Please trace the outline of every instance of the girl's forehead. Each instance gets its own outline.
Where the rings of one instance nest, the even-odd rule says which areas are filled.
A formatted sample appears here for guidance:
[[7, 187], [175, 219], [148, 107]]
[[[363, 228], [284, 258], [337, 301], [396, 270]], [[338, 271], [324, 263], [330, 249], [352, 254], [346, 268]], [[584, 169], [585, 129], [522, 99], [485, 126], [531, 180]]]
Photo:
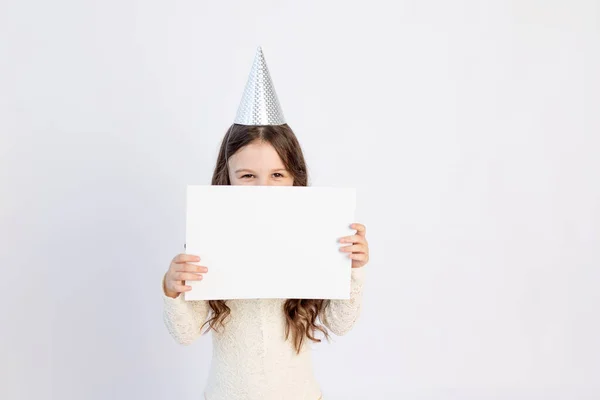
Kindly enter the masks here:
[[277, 167], [283, 167], [283, 163], [276, 150], [270, 143], [262, 142], [254, 142], [242, 148], [231, 157], [229, 158], [229, 162], [243, 168], [246, 165]]

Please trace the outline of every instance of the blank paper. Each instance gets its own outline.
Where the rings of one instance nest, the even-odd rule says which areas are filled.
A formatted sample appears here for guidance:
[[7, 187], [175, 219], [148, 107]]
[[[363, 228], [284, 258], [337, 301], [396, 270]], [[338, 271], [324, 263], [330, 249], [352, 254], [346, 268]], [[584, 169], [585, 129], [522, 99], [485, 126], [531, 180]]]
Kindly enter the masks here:
[[356, 190], [352, 188], [269, 186], [216, 186], [188, 185], [187, 190], [186, 240], [186, 253], [201, 256], [199, 264], [209, 268], [202, 281], [186, 281], [193, 289], [185, 294], [185, 300], [245, 299], [265, 298], [348, 299], [350, 294], [351, 260], [346, 252], [340, 252], [339, 238], [356, 233], [349, 226], [355, 222]]

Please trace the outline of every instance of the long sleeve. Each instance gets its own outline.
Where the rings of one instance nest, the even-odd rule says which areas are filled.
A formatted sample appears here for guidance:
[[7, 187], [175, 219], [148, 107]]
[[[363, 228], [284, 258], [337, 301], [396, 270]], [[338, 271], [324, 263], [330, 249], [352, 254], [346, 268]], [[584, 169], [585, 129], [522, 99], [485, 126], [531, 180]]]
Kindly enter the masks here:
[[164, 307], [163, 308], [163, 320], [171, 336], [179, 343], [183, 345], [189, 345], [201, 335], [201, 328], [208, 316], [210, 307], [207, 301], [186, 301], [181, 293], [177, 298], [173, 298], [166, 296], [163, 288], [162, 293]]
[[331, 300], [329, 304], [325, 309], [321, 317], [322, 323], [333, 333], [339, 336], [343, 335], [349, 332], [356, 322], [361, 312], [363, 288], [364, 284], [365, 267], [360, 268], [353, 268], [351, 274], [351, 286], [350, 299], [340, 300], [342, 299]]

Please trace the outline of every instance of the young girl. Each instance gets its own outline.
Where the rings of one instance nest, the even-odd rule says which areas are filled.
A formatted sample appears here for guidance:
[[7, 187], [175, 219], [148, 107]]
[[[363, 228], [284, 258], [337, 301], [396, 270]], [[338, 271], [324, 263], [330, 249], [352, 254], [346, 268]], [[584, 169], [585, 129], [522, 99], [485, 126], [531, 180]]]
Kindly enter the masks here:
[[[163, 279], [164, 321], [171, 335], [181, 344], [190, 344], [201, 335], [204, 327], [213, 331], [213, 358], [204, 397], [208, 400], [243, 400], [300, 399], [317, 400], [323, 398], [313, 373], [309, 341], [318, 343], [317, 330], [328, 339], [330, 331], [337, 335], [344, 335], [353, 327], [360, 313], [365, 268], [369, 257], [365, 226], [355, 223], [350, 226], [357, 231], [355, 235], [342, 238], [340, 251], [347, 253], [352, 260], [352, 272], [350, 300], [263, 299], [204, 301], [184, 301], [182, 293], [192, 289], [185, 284], [185, 280], [202, 280], [203, 273], [209, 273], [207, 266], [192, 264], [202, 260], [197, 255], [179, 254], [172, 261]], [[257, 185], [308, 186], [307, 169], [301, 148], [292, 130], [285, 122], [260, 47], [235, 122], [228, 130], [222, 142], [212, 180], [212, 185]]]

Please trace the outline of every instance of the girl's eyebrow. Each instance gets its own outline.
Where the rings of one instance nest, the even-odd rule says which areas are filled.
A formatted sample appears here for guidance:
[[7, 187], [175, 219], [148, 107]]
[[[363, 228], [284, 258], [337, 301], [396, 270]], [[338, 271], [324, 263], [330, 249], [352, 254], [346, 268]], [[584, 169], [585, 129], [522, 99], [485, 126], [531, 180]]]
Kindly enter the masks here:
[[286, 171], [286, 169], [284, 168], [281, 168], [277, 169], [273, 169], [272, 172]]

